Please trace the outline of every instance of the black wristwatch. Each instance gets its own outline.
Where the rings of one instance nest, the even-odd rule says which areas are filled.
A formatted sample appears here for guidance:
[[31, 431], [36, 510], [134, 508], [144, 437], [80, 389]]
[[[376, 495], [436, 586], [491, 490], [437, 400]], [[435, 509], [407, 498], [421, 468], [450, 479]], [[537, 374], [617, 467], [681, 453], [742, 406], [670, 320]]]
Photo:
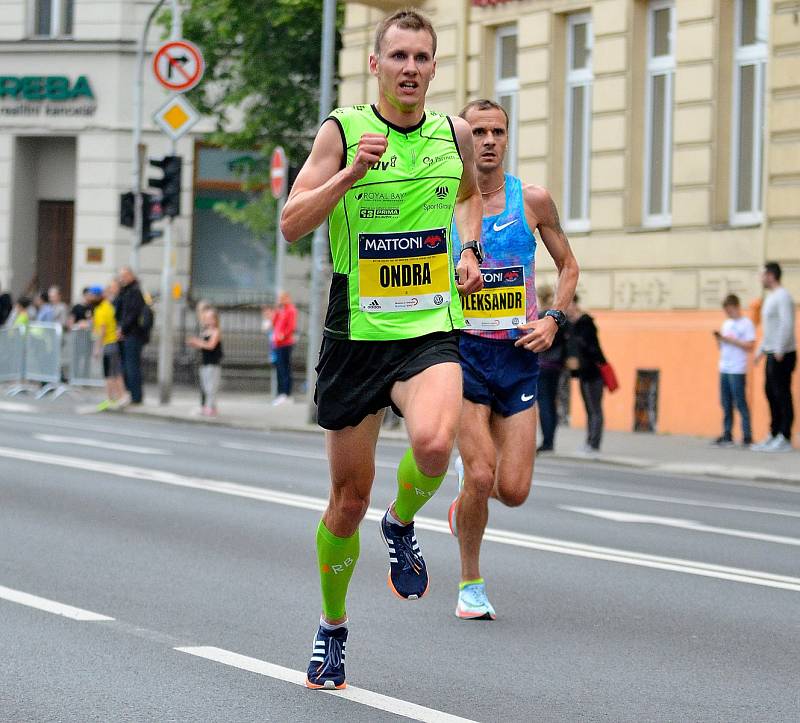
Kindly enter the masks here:
[[544, 317], [552, 317], [556, 322], [559, 329], [563, 327], [566, 324], [567, 318], [563, 311], [554, 309], [550, 309], [545, 312]]
[[466, 250], [471, 249], [475, 255], [477, 261], [479, 265], [483, 263], [484, 258], [483, 247], [479, 240], [470, 240], [462, 244], [461, 247], [460, 256]]

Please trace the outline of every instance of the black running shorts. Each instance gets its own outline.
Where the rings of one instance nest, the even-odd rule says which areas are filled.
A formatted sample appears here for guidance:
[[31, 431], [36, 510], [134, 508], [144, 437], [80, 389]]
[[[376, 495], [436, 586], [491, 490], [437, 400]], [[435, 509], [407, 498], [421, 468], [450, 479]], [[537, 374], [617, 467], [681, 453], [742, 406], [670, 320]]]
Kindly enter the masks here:
[[358, 341], [323, 338], [319, 361], [316, 369], [318, 376], [315, 392], [315, 401], [318, 407], [318, 424], [329, 431], [357, 425], [368, 416], [390, 406], [399, 414], [390, 397], [392, 387], [396, 382], [405, 381], [434, 365], [448, 362], [459, 363], [459, 332], [451, 331], [435, 333], [415, 338], [392, 341]]

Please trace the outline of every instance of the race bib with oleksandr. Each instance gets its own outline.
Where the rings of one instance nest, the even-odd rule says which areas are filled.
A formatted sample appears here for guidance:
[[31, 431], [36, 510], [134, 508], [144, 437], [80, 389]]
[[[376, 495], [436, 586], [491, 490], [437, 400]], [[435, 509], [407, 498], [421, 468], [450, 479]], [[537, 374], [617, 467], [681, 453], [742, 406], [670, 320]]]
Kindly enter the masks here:
[[521, 265], [499, 268], [481, 269], [484, 283], [482, 290], [462, 297], [462, 306], [467, 329], [488, 331], [513, 329], [526, 322], [526, 291], [524, 269]]
[[449, 304], [451, 297], [450, 289], [449, 260], [446, 231], [442, 228], [418, 231], [359, 234], [359, 301], [361, 310], [367, 312], [397, 312], [435, 309]]

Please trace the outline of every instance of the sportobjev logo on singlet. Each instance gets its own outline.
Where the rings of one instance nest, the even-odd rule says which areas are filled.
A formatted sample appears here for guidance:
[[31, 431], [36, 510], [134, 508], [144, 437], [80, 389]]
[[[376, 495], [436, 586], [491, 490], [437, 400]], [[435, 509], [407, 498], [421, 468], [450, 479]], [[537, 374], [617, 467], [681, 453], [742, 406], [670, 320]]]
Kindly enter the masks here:
[[450, 302], [449, 259], [445, 228], [415, 231], [387, 233], [359, 233], [359, 298], [361, 311], [369, 312], [396, 312], [437, 308]]

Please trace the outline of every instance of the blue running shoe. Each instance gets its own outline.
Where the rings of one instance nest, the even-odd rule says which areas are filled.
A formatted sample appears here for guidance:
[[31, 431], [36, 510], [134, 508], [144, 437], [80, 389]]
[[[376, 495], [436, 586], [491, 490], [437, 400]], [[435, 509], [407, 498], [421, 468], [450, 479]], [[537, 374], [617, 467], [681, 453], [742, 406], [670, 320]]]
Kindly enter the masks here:
[[461, 619], [484, 620], [496, 620], [496, 612], [487, 597], [485, 584], [481, 578], [480, 580], [460, 585], [458, 601], [455, 615]]
[[320, 626], [315, 637], [313, 651], [307, 672], [306, 686], [311, 689], [343, 689], [347, 687], [345, 679], [345, 650], [348, 631], [346, 627], [330, 631]]
[[413, 600], [423, 597], [427, 591], [429, 582], [426, 566], [421, 554], [414, 532], [414, 523], [404, 526], [399, 526], [388, 522], [388, 509], [381, 522], [380, 530], [382, 538], [388, 547], [390, 567], [388, 578], [388, 586], [399, 598]]
[[457, 506], [464, 483], [464, 468], [461, 456], [456, 457], [455, 468], [458, 480], [458, 494], [451, 504], [448, 511], [448, 521], [451, 532], [453, 536], [458, 537], [457, 524]]

